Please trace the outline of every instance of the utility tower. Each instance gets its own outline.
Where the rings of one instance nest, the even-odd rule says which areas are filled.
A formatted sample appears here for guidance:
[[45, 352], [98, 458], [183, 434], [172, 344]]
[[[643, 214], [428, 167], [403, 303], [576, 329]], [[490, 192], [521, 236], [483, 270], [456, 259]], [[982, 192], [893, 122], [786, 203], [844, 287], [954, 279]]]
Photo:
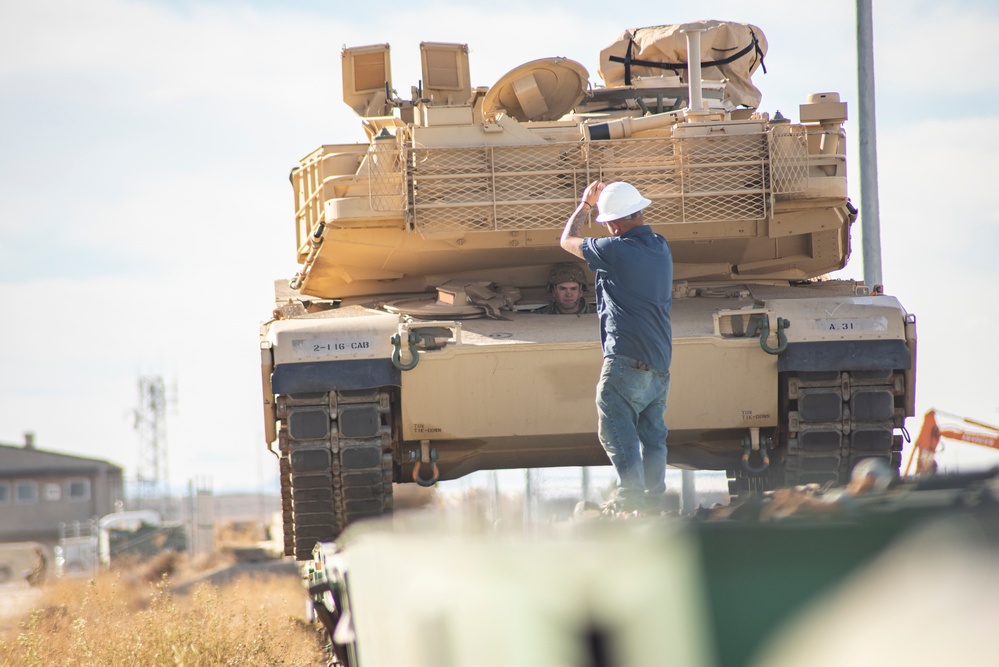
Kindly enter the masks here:
[[168, 519], [170, 488], [169, 479], [166, 419], [167, 396], [163, 378], [159, 376], [142, 376], [139, 380], [139, 403], [135, 413], [135, 428], [139, 433], [139, 456], [138, 469], [136, 474], [138, 507], [145, 509], [158, 509], [163, 519]]

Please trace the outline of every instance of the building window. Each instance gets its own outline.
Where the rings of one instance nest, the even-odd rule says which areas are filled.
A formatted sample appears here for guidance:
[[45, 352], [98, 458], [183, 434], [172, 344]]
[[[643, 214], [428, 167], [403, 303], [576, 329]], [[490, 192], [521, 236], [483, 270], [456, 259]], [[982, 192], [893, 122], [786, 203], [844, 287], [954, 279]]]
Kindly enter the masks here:
[[70, 501], [81, 502], [90, 500], [90, 479], [80, 478], [82, 479], [71, 479], [68, 483], [68, 496]]
[[35, 504], [38, 500], [38, 483], [35, 481], [17, 481], [15, 484], [15, 502], [19, 504]]
[[8, 482], [0, 482], [0, 505], [7, 504], [10, 502], [10, 486]]
[[53, 502], [58, 502], [61, 498], [61, 489], [59, 483], [46, 483], [44, 486], [44, 497], [46, 501]]

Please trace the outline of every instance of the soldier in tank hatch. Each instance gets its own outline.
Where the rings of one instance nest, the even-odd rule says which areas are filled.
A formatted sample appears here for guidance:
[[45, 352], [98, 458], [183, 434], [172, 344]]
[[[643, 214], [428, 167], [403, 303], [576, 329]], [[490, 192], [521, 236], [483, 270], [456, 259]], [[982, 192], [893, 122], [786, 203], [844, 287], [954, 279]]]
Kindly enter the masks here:
[[583, 314], [591, 312], [591, 308], [584, 295], [587, 291], [587, 287], [585, 273], [580, 265], [573, 263], [559, 263], [552, 268], [548, 282], [548, 295], [549, 303], [543, 312], [549, 314]]

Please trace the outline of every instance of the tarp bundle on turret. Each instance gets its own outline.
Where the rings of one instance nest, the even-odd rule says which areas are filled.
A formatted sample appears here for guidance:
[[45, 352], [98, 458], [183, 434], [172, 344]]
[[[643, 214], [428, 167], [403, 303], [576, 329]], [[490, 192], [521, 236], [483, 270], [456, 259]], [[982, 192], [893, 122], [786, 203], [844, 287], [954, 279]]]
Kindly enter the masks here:
[[727, 79], [726, 99], [734, 105], [758, 108], [762, 94], [752, 83], [751, 76], [762, 64], [768, 45], [762, 30], [751, 24], [709, 20], [690, 23], [625, 30], [610, 46], [600, 52], [599, 74], [607, 87], [634, 85], [635, 80], [643, 77], [680, 76], [686, 81], [686, 69], [688, 60], [686, 35], [681, 30], [685, 28], [702, 28], [700, 57], [702, 68], [702, 79], [709, 80]]

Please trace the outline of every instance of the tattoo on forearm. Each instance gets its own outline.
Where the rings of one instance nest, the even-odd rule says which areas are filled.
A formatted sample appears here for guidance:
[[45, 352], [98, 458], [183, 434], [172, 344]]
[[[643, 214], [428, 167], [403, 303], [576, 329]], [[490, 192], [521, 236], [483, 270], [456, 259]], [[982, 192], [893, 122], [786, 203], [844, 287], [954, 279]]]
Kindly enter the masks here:
[[580, 206], [573, 214], [567, 223], [564, 236], [578, 237], [582, 237], [582, 228], [583, 222], [586, 217], [586, 209]]

